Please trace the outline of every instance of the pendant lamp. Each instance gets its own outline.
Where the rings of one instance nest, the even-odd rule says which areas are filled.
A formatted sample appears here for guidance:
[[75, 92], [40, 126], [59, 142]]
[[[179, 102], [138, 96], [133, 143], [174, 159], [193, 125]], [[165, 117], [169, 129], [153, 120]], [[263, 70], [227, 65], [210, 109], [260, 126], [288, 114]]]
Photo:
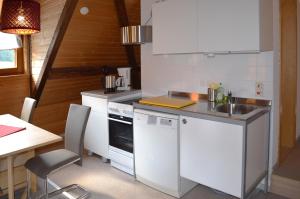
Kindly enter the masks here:
[[123, 45], [137, 45], [147, 43], [152, 41], [152, 26], [141, 25], [138, 25], [134, 26], [126, 26], [121, 28], [121, 40]]
[[121, 41], [123, 45], [138, 45], [152, 42], [152, 27], [151, 25], [147, 25], [152, 18], [152, 10], [148, 19], [144, 25], [140, 25], [128, 26], [121, 27]]
[[1, 31], [7, 33], [23, 35], [28, 35], [32, 34], [37, 33], [40, 31], [40, 4], [37, 2], [33, 0], [4, 0], [3, 3], [1, 17]]

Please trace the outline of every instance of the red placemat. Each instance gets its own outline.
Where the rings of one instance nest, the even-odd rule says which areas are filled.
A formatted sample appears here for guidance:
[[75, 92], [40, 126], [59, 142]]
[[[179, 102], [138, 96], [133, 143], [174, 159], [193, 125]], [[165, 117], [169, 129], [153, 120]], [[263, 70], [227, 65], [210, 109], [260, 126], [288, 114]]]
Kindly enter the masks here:
[[27, 128], [23, 127], [16, 127], [4, 125], [0, 125], [0, 137], [2, 137], [18, 132], [23, 130]]

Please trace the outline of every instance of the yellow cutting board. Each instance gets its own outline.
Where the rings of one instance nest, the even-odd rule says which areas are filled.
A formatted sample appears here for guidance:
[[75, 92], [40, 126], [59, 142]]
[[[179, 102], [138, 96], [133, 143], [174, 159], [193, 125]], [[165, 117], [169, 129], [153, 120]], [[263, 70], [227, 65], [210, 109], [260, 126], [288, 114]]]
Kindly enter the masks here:
[[149, 105], [161, 106], [166, 107], [174, 108], [179, 109], [190, 105], [195, 104], [195, 102], [190, 100], [174, 98], [165, 96], [158, 96], [160, 97], [156, 97], [144, 99], [140, 100], [139, 103]]

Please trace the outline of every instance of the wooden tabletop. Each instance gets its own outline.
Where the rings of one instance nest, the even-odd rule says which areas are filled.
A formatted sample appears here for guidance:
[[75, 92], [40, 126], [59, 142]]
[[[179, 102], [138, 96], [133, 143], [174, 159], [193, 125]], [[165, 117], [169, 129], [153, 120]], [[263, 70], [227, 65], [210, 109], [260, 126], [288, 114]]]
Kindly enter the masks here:
[[57, 142], [61, 141], [62, 139], [61, 137], [54, 134], [38, 127], [24, 121], [18, 118], [8, 114], [0, 115], [0, 125], [6, 125], [18, 127], [26, 127], [26, 129], [22, 131], [6, 136], [0, 138], [0, 158], [10, 156], [40, 147], [48, 145]]

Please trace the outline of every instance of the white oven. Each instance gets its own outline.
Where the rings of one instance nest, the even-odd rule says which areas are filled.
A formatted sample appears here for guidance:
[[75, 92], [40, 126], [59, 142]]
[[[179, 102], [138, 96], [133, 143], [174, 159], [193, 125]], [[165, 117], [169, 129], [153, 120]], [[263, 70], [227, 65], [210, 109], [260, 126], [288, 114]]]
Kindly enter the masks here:
[[134, 175], [134, 163], [133, 148], [134, 144], [133, 139], [133, 108], [132, 103], [139, 100], [137, 99], [132, 99], [132, 100], [117, 102], [108, 102], [108, 112], [109, 134], [109, 157], [111, 161], [111, 165], [129, 174]]

